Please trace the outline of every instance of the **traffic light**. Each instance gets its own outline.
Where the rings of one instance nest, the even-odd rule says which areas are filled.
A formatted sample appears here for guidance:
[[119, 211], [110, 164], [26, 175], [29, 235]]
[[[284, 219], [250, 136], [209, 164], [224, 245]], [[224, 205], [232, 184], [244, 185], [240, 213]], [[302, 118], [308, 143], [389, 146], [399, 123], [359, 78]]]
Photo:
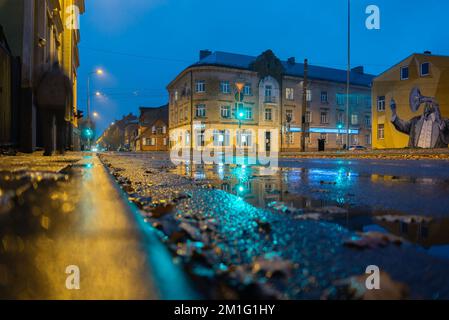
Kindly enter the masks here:
[[82, 119], [84, 116], [84, 112], [80, 110], [79, 109], [76, 113], [76, 118], [78, 119]]
[[236, 119], [239, 120], [243, 120], [245, 115], [242, 103], [236, 103], [235, 114]]
[[92, 129], [89, 128], [85, 128], [82, 132], [83, 136], [88, 139], [91, 139], [93, 137], [93, 133]]

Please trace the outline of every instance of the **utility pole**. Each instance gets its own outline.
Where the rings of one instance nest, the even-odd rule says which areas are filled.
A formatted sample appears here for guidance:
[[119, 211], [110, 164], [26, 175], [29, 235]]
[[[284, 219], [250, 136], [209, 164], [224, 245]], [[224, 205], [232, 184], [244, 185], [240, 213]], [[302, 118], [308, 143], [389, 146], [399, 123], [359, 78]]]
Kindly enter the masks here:
[[306, 138], [309, 134], [308, 125], [306, 117], [307, 109], [307, 99], [308, 77], [308, 61], [306, 58], [304, 61], [304, 69], [303, 90], [303, 96], [302, 109], [301, 113], [302, 113], [301, 129], [302, 133], [301, 138], [301, 152], [305, 152], [306, 150]]
[[346, 131], [347, 129], [346, 136], [346, 148], [349, 148], [350, 142], [350, 122], [349, 124], [350, 116], [349, 114], [350, 110], [350, 91], [351, 59], [351, 27], [350, 16], [351, 12], [350, 5], [350, 0], [348, 0], [348, 32], [347, 55], [347, 68], [346, 101]]

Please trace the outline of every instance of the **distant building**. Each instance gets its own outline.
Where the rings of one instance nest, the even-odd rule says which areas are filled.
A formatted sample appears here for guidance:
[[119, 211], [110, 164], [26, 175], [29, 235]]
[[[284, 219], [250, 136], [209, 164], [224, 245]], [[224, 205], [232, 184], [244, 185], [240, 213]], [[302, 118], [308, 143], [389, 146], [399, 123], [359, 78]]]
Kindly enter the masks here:
[[116, 120], [111, 126], [106, 129], [100, 137], [96, 141], [98, 145], [105, 148], [110, 151], [127, 151], [132, 150], [132, 146], [130, 145], [130, 141], [129, 130], [127, 134], [127, 128], [130, 128], [130, 125], [136, 125], [138, 121], [138, 117], [131, 113], [126, 116], [123, 116], [121, 120]]
[[[439, 103], [442, 117], [448, 119], [449, 115], [449, 56], [438, 56], [427, 52], [423, 54], [413, 54], [389, 69], [374, 79], [372, 91], [373, 137], [373, 148], [379, 149], [400, 148], [404, 148], [410, 145], [410, 135], [399, 132], [392, 123], [392, 113], [390, 107], [390, 102], [392, 98], [396, 101], [398, 118], [408, 121], [423, 114], [424, 104], [418, 111], [412, 111], [410, 104], [410, 94], [413, 88], [418, 88], [423, 96], [432, 97], [436, 99]], [[413, 138], [417, 139], [420, 132], [412, 133]], [[415, 131], [420, 131], [421, 126], [415, 125]], [[434, 129], [432, 135], [436, 132]]]
[[[68, 146], [74, 149], [79, 148], [79, 133], [77, 129], [77, 120], [75, 116], [77, 108], [77, 70], [79, 63], [78, 43], [80, 39], [80, 34], [77, 24], [77, 14], [83, 14], [85, 9], [84, 0], [42, 0], [38, 1], [20, 0], [2, 0], [0, 8], [0, 25], [3, 29], [3, 38], [7, 40], [10, 59], [5, 58], [5, 48], [0, 49], [0, 66], [6, 77], [12, 77], [14, 87], [8, 89], [9, 98], [5, 94], [2, 98], [12, 102], [5, 104], [1, 103], [1, 116], [0, 125], [7, 133], [2, 133], [0, 144], [9, 144], [20, 147], [21, 151], [32, 152], [42, 144], [41, 133], [40, 114], [36, 104], [35, 89], [42, 75], [51, 67], [54, 62], [58, 62], [72, 81], [74, 93], [72, 119], [69, 134], [72, 138]], [[17, 66], [15, 61], [21, 61]]]
[[[346, 131], [346, 71], [309, 65], [309, 82], [307, 90], [307, 113], [302, 115], [304, 65], [291, 58], [286, 61], [281, 61], [269, 50], [258, 57], [222, 52], [212, 52], [205, 50], [200, 52], [200, 60], [182, 71], [167, 87], [170, 95], [169, 112], [170, 132], [185, 132], [171, 142], [189, 146], [193, 123], [200, 123], [199, 128], [194, 128], [193, 143], [195, 148], [202, 149], [212, 146], [220, 146], [226, 148], [245, 148], [262, 151], [299, 151], [301, 140], [301, 120], [304, 115], [310, 127], [310, 136], [306, 139], [308, 150], [318, 150], [318, 139], [325, 139], [326, 149], [341, 149], [345, 143], [344, 139]], [[374, 76], [364, 73], [363, 67], [353, 68], [351, 75], [351, 90], [349, 115], [350, 127], [350, 144], [371, 146], [371, 83]], [[243, 101], [237, 101], [237, 83], [242, 83]], [[209, 129], [214, 131], [212, 137], [206, 138], [203, 133]], [[278, 146], [274, 146], [274, 140], [280, 141]], [[280, 137], [272, 137], [277, 131]], [[261, 135], [258, 129], [266, 133]]]
[[136, 151], [169, 151], [169, 134], [168, 125], [169, 121], [168, 116], [168, 104], [157, 108], [153, 108], [141, 107], [140, 109], [139, 126], [138, 135], [136, 139]]
[[138, 136], [139, 126], [139, 120], [137, 119], [129, 122], [128, 123], [125, 127], [124, 132], [124, 144], [126, 149], [130, 151], [136, 151], [136, 140]]

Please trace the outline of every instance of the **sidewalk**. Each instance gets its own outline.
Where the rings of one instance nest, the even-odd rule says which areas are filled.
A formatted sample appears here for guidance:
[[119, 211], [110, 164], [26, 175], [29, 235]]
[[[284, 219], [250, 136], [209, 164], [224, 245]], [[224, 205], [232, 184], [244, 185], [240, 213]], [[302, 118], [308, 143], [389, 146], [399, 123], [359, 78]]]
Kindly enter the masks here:
[[449, 149], [388, 149], [386, 150], [377, 150], [355, 151], [328, 151], [322, 152], [312, 151], [303, 153], [299, 152], [282, 152], [280, 156], [282, 158], [335, 158], [366, 159], [386, 159], [393, 160], [397, 159], [404, 160], [449, 160]]
[[[9, 175], [8, 185], [0, 175], [0, 190], [12, 185], [11, 181], [21, 181], [30, 183], [35, 190], [21, 194], [14, 202], [14, 206], [0, 215], [0, 237], [2, 241], [0, 248], [0, 298], [5, 299], [159, 299], [164, 293], [156, 283], [157, 272], [151, 268], [154, 264], [150, 256], [158, 245], [149, 238], [129, 206], [96, 156], [83, 156], [79, 154], [72, 154], [66, 157], [46, 158], [43, 163], [39, 156], [2, 157], [0, 167], [3, 177]], [[78, 266], [80, 270], [80, 290], [67, 290], [66, 285], [66, 268], [72, 265]], [[4, 173], [6, 168], [10, 171], [31, 170], [29, 175]], [[72, 164], [83, 157], [81, 161], [59, 173], [68, 163]], [[35, 169], [45, 170], [45, 174], [38, 173]]]

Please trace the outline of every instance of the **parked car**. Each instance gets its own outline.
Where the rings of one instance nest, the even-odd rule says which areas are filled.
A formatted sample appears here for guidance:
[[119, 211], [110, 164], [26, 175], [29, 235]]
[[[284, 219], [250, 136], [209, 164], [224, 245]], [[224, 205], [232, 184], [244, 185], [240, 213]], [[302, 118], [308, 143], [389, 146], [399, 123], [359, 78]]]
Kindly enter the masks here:
[[355, 146], [350, 146], [348, 150], [351, 151], [363, 151], [367, 150], [367, 148], [363, 146], [357, 145], [353, 145]]

